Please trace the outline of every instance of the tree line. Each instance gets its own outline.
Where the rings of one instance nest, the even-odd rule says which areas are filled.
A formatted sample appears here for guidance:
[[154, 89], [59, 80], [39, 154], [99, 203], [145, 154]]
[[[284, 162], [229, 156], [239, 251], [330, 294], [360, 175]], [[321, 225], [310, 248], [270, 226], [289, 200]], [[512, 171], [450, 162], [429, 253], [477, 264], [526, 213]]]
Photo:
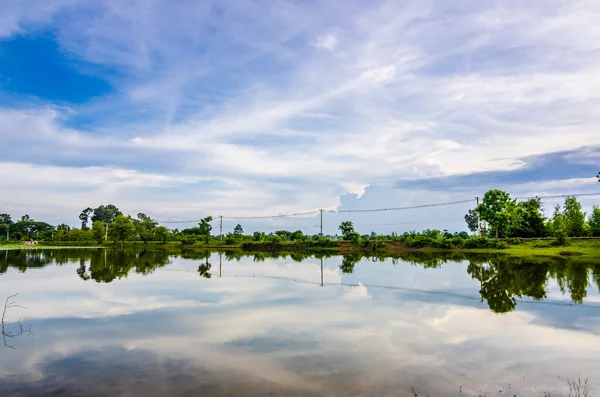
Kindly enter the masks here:
[[561, 241], [568, 237], [600, 237], [600, 207], [594, 205], [589, 215], [582, 211], [582, 206], [575, 196], [566, 197], [563, 206], [557, 204], [551, 216], [545, 217], [543, 211], [543, 204], [540, 198], [535, 198], [519, 201], [512, 198], [507, 192], [495, 189], [486, 192], [481, 203], [474, 210], [470, 210], [465, 216], [465, 220], [469, 229], [475, 233], [479, 232], [484, 236], [499, 238], [533, 238], [554, 237]]
[[[54, 242], [93, 242], [101, 244], [107, 241], [115, 242], [136, 241], [177, 241], [187, 245], [202, 241], [208, 243], [212, 238], [212, 216], [205, 217], [195, 226], [181, 230], [169, 228], [159, 225], [158, 221], [143, 213], [139, 213], [134, 217], [124, 214], [113, 204], [85, 208], [79, 215], [80, 227], [72, 227], [65, 224], [53, 225], [32, 219], [28, 214], [13, 222], [10, 214], [0, 213], [0, 241], [23, 241], [34, 240]], [[496, 238], [533, 238], [554, 237], [558, 240], [564, 240], [568, 237], [600, 236], [600, 207], [594, 206], [590, 215], [585, 213], [576, 197], [567, 197], [562, 206], [557, 204], [551, 217], [545, 217], [542, 200], [538, 198], [518, 201], [502, 190], [495, 189], [486, 192], [480, 204], [465, 215], [464, 219], [469, 230], [476, 236]], [[374, 240], [397, 240], [408, 246], [418, 248], [424, 244], [434, 245], [439, 248], [451, 248], [462, 246], [462, 241], [471, 238], [467, 232], [450, 233], [446, 230], [429, 229], [419, 233], [413, 231], [402, 234], [378, 235], [374, 232], [362, 235], [355, 231], [352, 222], [346, 221], [339, 226], [341, 238], [359, 244], [367, 244]], [[323, 235], [306, 235], [301, 231], [278, 230], [272, 233], [255, 232], [249, 236], [245, 234], [242, 225], [238, 224], [233, 231], [223, 236], [226, 244], [253, 242], [270, 243], [312, 241], [323, 240]], [[471, 248], [495, 248], [490, 246], [474, 246]]]

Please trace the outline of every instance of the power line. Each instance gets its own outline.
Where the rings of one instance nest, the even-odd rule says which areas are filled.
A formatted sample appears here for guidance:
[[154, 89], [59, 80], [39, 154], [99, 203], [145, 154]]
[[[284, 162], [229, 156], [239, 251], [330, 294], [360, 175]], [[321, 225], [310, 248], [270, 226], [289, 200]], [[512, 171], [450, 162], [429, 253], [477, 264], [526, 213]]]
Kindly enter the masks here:
[[459, 204], [467, 203], [475, 201], [475, 198], [472, 199], [450, 202], [429, 204], [413, 206], [401, 207], [384, 208], [372, 209], [345, 210], [333, 210], [327, 211], [330, 213], [351, 213], [349, 212], [355, 213], [372, 212], [393, 211], [413, 209], [433, 207], [452, 205]]
[[[412, 206], [368, 209], [342, 210], [328, 210], [322, 211], [330, 214], [339, 213], [364, 213], [375, 212], [396, 211], [444, 206], [470, 203], [477, 200], [473, 197], [472, 199], [462, 200], [450, 202], [436, 203]], [[301, 212], [286, 214], [255, 216], [223, 216], [222, 220], [248, 220], [284, 218], [319, 214], [321, 210], [315, 210], [311, 211]], [[600, 191], [593, 193], [582, 193], [574, 194], [552, 195], [543, 196], [517, 197], [516, 200], [526, 200], [538, 198], [541, 199], [548, 199], [572, 197], [600, 196]], [[199, 223], [201, 219], [194, 220], [160, 221], [161, 224], [174, 224]], [[395, 225], [418, 223], [420, 222], [412, 222], [410, 223], [401, 223], [389, 224], [390, 226]], [[425, 224], [430, 222], [421, 222]]]
[[571, 194], [559, 195], [543, 196], [521, 197], [516, 198], [516, 200], [527, 200], [539, 198], [540, 199], [546, 199], [561, 198], [572, 197], [593, 196], [600, 196], [600, 192], [596, 193], [587, 193]]

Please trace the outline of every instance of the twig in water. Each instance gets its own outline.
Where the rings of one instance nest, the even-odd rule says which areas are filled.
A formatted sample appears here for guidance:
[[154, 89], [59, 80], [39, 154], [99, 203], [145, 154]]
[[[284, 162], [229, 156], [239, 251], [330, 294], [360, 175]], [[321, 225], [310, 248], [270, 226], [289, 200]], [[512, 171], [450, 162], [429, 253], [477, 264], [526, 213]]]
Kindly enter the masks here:
[[[19, 305], [15, 302], [10, 300], [18, 295], [18, 293], [8, 297], [5, 302], [4, 308], [2, 313], [1, 324], [1, 331], [4, 345], [9, 348], [16, 349], [10, 345], [6, 341], [6, 337], [11, 339], [17, 336], [21, 336], [25, 333], [28, 333], [28, 335], [33, 335], [31, 324], [26, 329], [22, 324], [20, 318], [17, 323], [19, 327], [19, 331], [14, 333], [6, 331], [5, 325], [5, 321], [7, 309], [14, 308], [18, 308], [27, 309], [27, 308]], [[3, 394], [4, 397], [6, 393], [6, 389]]]

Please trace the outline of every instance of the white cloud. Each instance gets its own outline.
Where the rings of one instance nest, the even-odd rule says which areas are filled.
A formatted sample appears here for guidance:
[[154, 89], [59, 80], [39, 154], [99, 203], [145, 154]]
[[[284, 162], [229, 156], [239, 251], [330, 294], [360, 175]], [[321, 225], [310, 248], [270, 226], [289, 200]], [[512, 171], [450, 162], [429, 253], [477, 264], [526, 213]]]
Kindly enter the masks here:
[[315, 44], [317, 48], [325, 49], [330, 51], [334, 51], [336, 48], [338, 43], [338, 39], [332, 34], [328, 34], [321, 36], [317, 37]]
[[[10, 148], [3, 164], [41, 164], [62, 187], [69, 185], [95, 189], [89, 183], [57, 177], [64, 169], [83, 169], [80, 175], [89, 175], [91, 169], [110, 169], [101, 180], [109, 187], [120, 187], [125, 183], [115, 169], [127, 170], [137, 176], [124, 178], [133, 196], [119, 200], [137, 200], [142, 207], [165, 196], [154, 189], [169, 183], [211, 179], [221, 183], [175, 205], [174, 200], [164, 215], [179, 216], [215, 210], [248, 215], [334, 207], [343, 192], [362, 192], [367, 185], [389, 185], [393, 180], [519, 168], [518, 158], [600, 144], [598, 107], [600, 103], [600, 58], [593, 43], [600, 31], [591, 21], [600, 11], [597, 2], [481, 4], [450, 9], [444, 2], [353, 2], [342, 8], [328, 4], [318, 11], [295, 2], [277, 1], [265, 6], [242, 0], [216, 8], [210, 3], [184, 2], [163, 7], [147, 2], [126, 3], [106, 0], [93, 5], [94, 12], [77, 2], [51, 2], [47, 14], [68, 13], [56, 30], [61, 47], [69, 56], [118, 70], [124, 77], [114, 83], [118, 93], [90, 104], [73, 105], [67, 110], [56, 108], [0, 109], [0, 145]], [[8, 17], [0, 20], [0, 32], [14, 36], [28, 17], [23, 7], [10, 3]], [[77, 122], [65, 124], [79, 116], [94, 119], [93, 127], [77, 128]], [[76, 199], [56, 191], [52, 197], [65, 204]], [[400, 191], [385, 206], [407, 202]], [[26, 189], [15, 183], [12, 196], [25, 196]], [[25, 206], [11, 202], [12, 211], [26, 212]], [[592, 164], [598, 155], [592, 152], [581, 160]], [[52, 24], [52, 17], [38, 17], [39, 24]], [[0, 204], [8, 206], [8, 198], [0, 198]]]

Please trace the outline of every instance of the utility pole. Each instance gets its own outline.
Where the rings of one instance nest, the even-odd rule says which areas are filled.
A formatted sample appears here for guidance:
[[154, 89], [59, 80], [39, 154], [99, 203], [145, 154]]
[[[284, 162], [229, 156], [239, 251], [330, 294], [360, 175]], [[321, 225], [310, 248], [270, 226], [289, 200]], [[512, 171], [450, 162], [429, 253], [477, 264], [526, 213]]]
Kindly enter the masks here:
[[223, 239], [223, 234], [222, 227], [223, 217], [221, 214], [220, 219], [220, 241], [224, 240]]
[[320, 235], [323, 236], [323, 209], [320, 209]]
[[[477, 217], [477, 219], [478, 235], [479, 236], [481, 237], [481, 225], [479, 213], [476, 209]], [[475, 197], [476, 199], [477, 206], [479, 206], [479, 197]]]
[[105, 242], [107, 241], [108, 237], [108, 223], [106, 223], [105, 226]]

